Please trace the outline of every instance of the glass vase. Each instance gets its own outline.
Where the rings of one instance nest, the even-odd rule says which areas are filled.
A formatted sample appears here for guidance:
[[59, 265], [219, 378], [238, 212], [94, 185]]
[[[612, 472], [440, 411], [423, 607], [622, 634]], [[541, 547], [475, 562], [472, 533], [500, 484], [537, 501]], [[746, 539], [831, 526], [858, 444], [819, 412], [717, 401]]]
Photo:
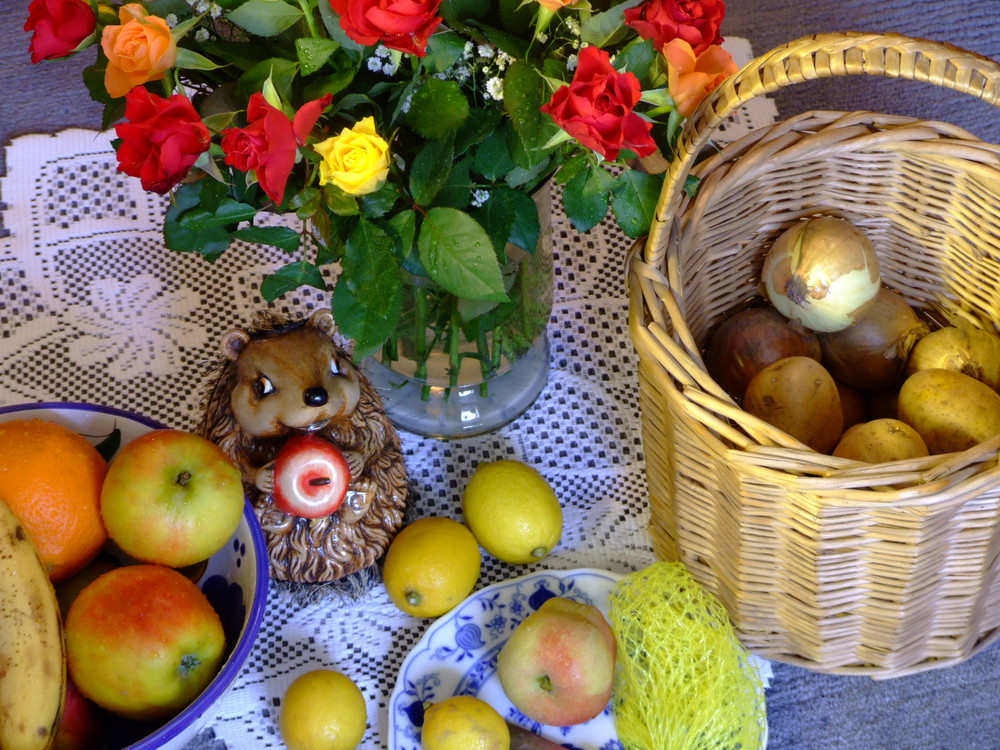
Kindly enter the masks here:
[[389, 417], [399, 429], [429, 437], [449, 439], [482, 435], [504, 426], [527, 410], [544, 388], [548, 377], [550, 352], [546, 331], [553, 300], [551, 189], [547, 182], [533, 196], [539, 215], [539, 240], [532, 254], [508, 243], [501, 266], [509, 301], [502, 303], [480, 302], [454, 297], [426, 277], [405, 274], [403, 310], [396, 330], [379, 352], [365, 359], [361, 366], [379, 393]]

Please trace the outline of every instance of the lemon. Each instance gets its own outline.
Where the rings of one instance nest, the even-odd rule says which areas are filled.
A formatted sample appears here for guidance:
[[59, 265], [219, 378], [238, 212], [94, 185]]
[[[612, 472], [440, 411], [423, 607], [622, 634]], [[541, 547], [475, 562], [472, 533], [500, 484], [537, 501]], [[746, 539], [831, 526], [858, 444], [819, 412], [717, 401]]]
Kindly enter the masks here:
[[325, 669], [319, 669], [299, 674], [287, 688], [282, 701], [279, 723], [281, 735], [288, 750], [354, 750], [360, 743], [366, 731], [367, 713], [364, 696], [355, 683], [342, 673]]
[[444, 517], [426, 517], [410, 523], [397, 534], [386, 553], [383, 565], [383, 578], [389, 598], [400, 610], [418, 617], [436, 617], [452, 609], [470, 594], [479, 577], [481, 560], [479, 547], [473, 535], [466, 526], [456, 520]]
[[514, 460], [500, 460], [478, 465], [464, 491], [462, 506], [465, 521], [480, 544], [489, 554], [507, 563], [522, 564], [534, 562], [544, 558], [560, 541], [562, 529], [562, 511], [553, 489], [538, 471], [522, 462]]
[[483, 701], [471, 696], [455, 696], [433, 704], [425, 710], [422, 734], [422, 750], [510, 750], [510, 735], [506, 723], [496, 710]]

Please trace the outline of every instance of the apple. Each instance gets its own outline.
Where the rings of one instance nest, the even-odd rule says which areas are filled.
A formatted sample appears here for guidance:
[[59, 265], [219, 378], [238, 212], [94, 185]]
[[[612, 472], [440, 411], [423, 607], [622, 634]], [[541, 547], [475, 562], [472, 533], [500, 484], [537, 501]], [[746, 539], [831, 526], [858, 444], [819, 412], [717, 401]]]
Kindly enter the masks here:
[[273, 499], [276, 507], [286, 513], [305, 518], [318, 518], [331, 514], [339, 508], [347, 494], [351, 479], [350, 467], [342, 452], [335, 445], [316, 435], [306, 434], [289, 437], [275, 458]]
[[54, 738], [51, 750], [91, 750], [102, 746], [102, 739], [104, 732], [101, 710], [91, 701], [82, 695], [72, 680], [68, 680], [62, 714]]
[[100, 576], [80, 592], [64, 620], [68, 674], [84, 696], [112, 713], [134, 720], [165, 719], [179, 712], [205, 689], [220, 669], [225, 651], [225, 638], [221, 620], [202, 591], [179, 571], [160, 565], [142, 564], [121, 566]]
[[238, 527], [244, 508], [244, 492], [240, 469], [218, 446], [198, 434], [181, 430], [161, 429], [143, 434], [124, 445], [111, 461], [101, 492], [101, 514], [111, 540], [128, 555], [140, 561], [176, 567], [188, 566], [208, 558], [226, 544]]
[[549, 725], [566, 726], [582, 723], [600, 715], [611, 698], [616, 656], [616, 645], [613, 633], [600, 610], [593, 606], [563, 597], [551, 597], [519, 624], [498, 654], [498, 674], [504, 693], [517, 709], [533, 720]]

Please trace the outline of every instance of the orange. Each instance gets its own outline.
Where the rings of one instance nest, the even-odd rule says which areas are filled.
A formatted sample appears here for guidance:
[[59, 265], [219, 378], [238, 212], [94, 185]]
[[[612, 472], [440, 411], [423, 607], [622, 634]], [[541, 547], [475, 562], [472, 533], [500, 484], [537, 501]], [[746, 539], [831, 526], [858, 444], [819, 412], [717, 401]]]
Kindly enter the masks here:
[[19, 419], [0, 424], [0, 495], [19, 519], [32, 539], [53, 582], [65, 580], [84, 568], [99, 552], [107, 537], [100, 514], [99, 499], [108, 464], [92, 444], [69, 428], [41, 419]]

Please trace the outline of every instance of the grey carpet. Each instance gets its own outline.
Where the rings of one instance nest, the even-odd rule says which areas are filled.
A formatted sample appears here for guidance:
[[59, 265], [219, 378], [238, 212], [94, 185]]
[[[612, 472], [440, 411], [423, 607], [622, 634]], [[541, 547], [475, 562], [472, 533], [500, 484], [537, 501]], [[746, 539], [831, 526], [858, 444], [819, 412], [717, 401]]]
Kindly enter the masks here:
[[[822, 675], [777, 663], [768, 701], [771, 749], [785, 750], [1000, 750], [1000, 646], [996, 646], [958, 666], [885, 681]], [[1000, 61], [1000, 0], [729, 0], [724, 33], [748, 38], [757, 54], [801, 36], [828, 31], [890, 31], [947, 42]], [[0, 146], [22, 132], [56, 132], [69, 126], [99, 128], [101, 111], [84, 94], [78, 73], [90, 58], [31, 66], [27, 52], [28, 38], [21, 30], [28, 2], [3, 1], [0, 27]], [[997, 111], [983, 103], [931, 85], [894, 80], [856, 77], [806, 83], [775, 94], [781, 118], [812, 109], [869, 110], [943, 120], [962, 126], [987, 141], [1000, 144], [1000, 118]], [[197, 747], [221, 750], [209, 737], [202, 737]], [[0, 149], [0, 172], [4, 168]]]

